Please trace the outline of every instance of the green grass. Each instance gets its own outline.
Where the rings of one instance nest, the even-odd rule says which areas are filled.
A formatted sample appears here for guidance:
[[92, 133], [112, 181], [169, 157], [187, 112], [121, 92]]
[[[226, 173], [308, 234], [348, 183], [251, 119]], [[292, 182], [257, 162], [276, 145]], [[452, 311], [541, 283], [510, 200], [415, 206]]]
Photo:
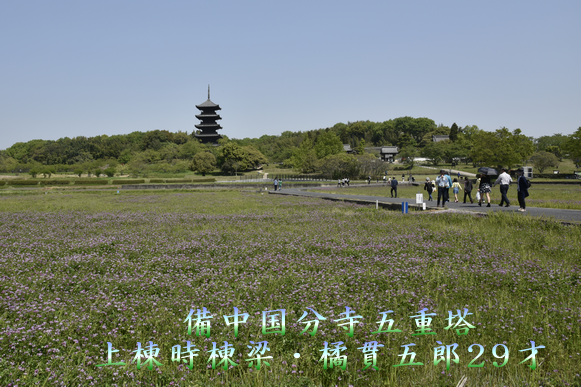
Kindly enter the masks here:
[[[0, 191], [0, 279], [1, 309], [0, 384], [127, 385], [167, 386], [172, 382], [186, 386], [455, 386], [464, 375], [469, 379], [467, 386], [580, 385], [581, 319], [580, 228], [502, 213], [484, 217], [434, 213], [401, 214], [362, 206], [305, 198], [215, 190], [168, 190], [163, 192], [151, 191], [112, 192]], [[189, 309], [207, 307], [214, 316], [210, 339], [187, 334], [184, 320]], [[226, 371], [206, 368], [212, 341], [222, 345], [225, 340], [235, 345], [237, 366]], [[324, 370], [319, 360], [324, 341], [331, 343], [341, 340], [347, 344], [347, 370]], [[151, 371], [130, 364], [137, 341], [145, 345], [150, 340], [159, 345], [162, 366]], [[286, 335], [265, 335], [261, 332], [259, 312], [281, 308], [287, 309]], [[269, 340], [271, 366], [250, 372], [246, 361], [249, 341]], [[200, 349], [192, 371], [171, 361], [172, 346], [190, 340]], [[443, 363], [433, 365], [435, 340], [448, 344], [458, 343], [459, 362], [446, 372]], [[446, 329], [448, 312], [466, 308], [472, 313], [466, 320], [475, 326], [465, 337]], [[362, 343], [376, 339], [385, 345], [378, 357], [379, 371], [363, 370]], [[310, 306], [326, 317], [315, 337], [298, 333], [305, 327], [296, 321]], [[431, 324], [437, 336], [415, 336], [413, 316], [423, 307], [437, 313]], [[248, 324], [241, 325], [239, 338], [235, 338], [221, 315], [232, 314], [233, 306], [251, 314]], [[355, 327], [352, 339], [335, 323], [348, 305], [364, 318]], [[374, 335], [380, 311], [392, 310], [398, 333]], [[412, 349], [424, 366], [392, 368], [401, 360], [402, 344], [416, 343]], [[535, 371], [520, 363], [529, 354], [518, 351], [530, 347], [530, 340], [546, 347], [537, 353], [538, 367]], [[500, 369], [493, 366], [492, 346], [505, 343], [510, 350], [509, 363]], [[98, 368], [94, 365], [106, 362], [107, 341], [112, 342], [126, 366]], [[466, 351], [474, 342], [485, 346], [483, 369], [466, 367], [478, 352]]]

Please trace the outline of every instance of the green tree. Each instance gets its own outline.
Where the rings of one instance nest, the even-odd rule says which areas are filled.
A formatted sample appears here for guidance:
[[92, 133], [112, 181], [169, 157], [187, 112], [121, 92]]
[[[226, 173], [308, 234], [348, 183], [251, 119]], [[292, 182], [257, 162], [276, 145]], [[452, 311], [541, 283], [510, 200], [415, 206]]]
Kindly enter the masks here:
[[98, 168], [95, 168], [94, 173], [97, 178], [101, 176], [100, 175], [104, 172], [103, 171], [100, 167], [96, 167]]
[[362, 139], [359, 143], [356, 150], [358, 155], [364, 155], [365, 153], [365, 146], [366, 144], [364, 139]]
[[334, 132], [330, 131], [326, 131], [317, 137], [315, 147], [315, 151], [318, 159], [322, 159], [330, 155], [337, 154], [343, 152], [343, 145], [340, 139]]
[[37, 169], [33, 168], [34, 169], [30, 169], [29, 174], [32, 178], [36, 178], [38, 174], [39, 173]]
[[268, 162], [268, 159], [258, 150], [252, 146], [244, 146], [243, 151], [245, 152], [246, 164], [251, 168], [255, 169]]
[[565, 150], [569, 153], [569, 157], [574, 161], [575, 164], [578, 169], [581, 165], [581, 127], [579, 127], [574, 133], [570, 135], [564, 145]]
[[459, 129], [457, 124], [455, 123], [454, 122], [450, 129], [450, 132], [449, 137], [450, 141], [454, 142], [458, 139]]
[[541, 173], [547, 168], [552, 167], [558, 167], [559, 161], [557, 157], [552, 153], [541, 151], [532, 155], [530, 159], [531, 164]]
[[523, 162], [529, 158], [534, 151], [533, 141], [522, 133], [519, 128], [511, 132], [506, 128], [501, 128], [494, 132], [478, 131], [472, 135], [473, 145], [470, 155], [474, 163], [478, 165], [494, 166], [498, 168], [507, 167], [511, 167]]
[[345, 178], [357, 178], [360, 173], [360, 166], [356, 156], [344, 153], [338, 153], [340, 154], [330, 155], [322, 159], [317, 161], [315, 171], [334, 179]]
[[78, 168], [74, 170], [74, 174], [77, 175], [78, 175], [79, 179], [81, 177], [84, 170], [80, 168]]
[[208, 173], [213, 171], [216, 167], [216, 163], [217, 161], [215, 156], [210, 152], [198, 152], [193, 158], [189, 166], [189, 170], [200, 172], [204, 177]]
[[237, 173], [237, 171], [245, 170], [248, 168], [246, 155], [244, 149], [240, 146], [234, 142], [230, 141], [221, 147], [221, 151], [218, 158], [218, 163], [222, 171], [228, 173], [233, 172]]
[[103, 172], [109, 177], [113, 177], [114, 176], [116, 171], [115, 168], [111, 167], [107, 167]]
[[288, 161], [294, 168], [304, 173], [311, 173], [315, 171], [317, 160], [316, 152], [315, 151], [312, 140], [306, 135], [298, 148], [294, 150], [292, 157]]
[[402, 157], [404, 163], [409, 166], [413, 167], [414, 165], [415, 159], [418, 155], [418, 151], [416, 147], [412, 146], [407, 146], [400, 150], [398, 156]]
[[556, 145], [551, 145], [545, 148], [545, 152], [548, 152], [553, 154], [560, 160], [558, 161], [562, 161], [563, 156], [562, 151], [560, 147]]

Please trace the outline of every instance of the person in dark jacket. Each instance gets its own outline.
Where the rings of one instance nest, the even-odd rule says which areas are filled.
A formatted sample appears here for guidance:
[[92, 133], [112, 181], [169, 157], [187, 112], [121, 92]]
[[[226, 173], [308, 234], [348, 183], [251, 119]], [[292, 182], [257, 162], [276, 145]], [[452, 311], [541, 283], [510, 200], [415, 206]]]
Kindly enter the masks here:
[[480, 178], [481, 176], [479, 188], [480, 196], [479, 206], [482, 206], [482, 202], [484, 202], [484, 195], [485, 193], [488, 200], [488, 202], [487, 207], [491, 207], [490, 195], [491, 191], [491, 184], [489, 176], [486, 175], [481, 173]]
[[394, 191], [395, 193], [395, 198], [397, 198], [397, 190], [398, 182], [394, 176], [393, 179], [391, 181], [391, 196], [393, 199], [394, 195]]
[[518, 211], [522, 212], [526, 212], [526, 207], [525, 198], [529, 196], [527, 180], [524, 175], [524, 169], [521, 168], [517, 170], [518, 179], [517, 182], [517, 189], [518, 199], [520, 207]]
[[429, 177], [426, 177], [426, 182], [424, 186], [424, 190], [428, 191], [429, 199], [427, 200], [431, 201], [433, 200], [432, 196], [433, 188], [432, 182], [430, 181]]
[[471, 196], [471, 192], [473, 188], [473, 184], [472, 184], [471, 180], [468, 179], [468, 177], [465, 177], [464, 186], [464, 199], [463, 203], [466, 203], [466, 197], [468, 196], [470, 203], [473, 203], [473, 200]]

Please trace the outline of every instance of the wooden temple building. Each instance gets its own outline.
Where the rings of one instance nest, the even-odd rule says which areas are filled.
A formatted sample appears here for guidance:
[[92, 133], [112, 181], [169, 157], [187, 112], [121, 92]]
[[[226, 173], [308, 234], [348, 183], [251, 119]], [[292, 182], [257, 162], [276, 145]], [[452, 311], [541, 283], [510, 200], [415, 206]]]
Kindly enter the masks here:
[[222, 128], [216, 121], [222, 118], [215, 112], [222, 109], [210, 100], [210, 88], [208, 85], [208, 99], [204, 103], [195, 106], [201, 111], [196, 117], [202, 122], [194, 126], [200, 131], [193, 136], [198, 139], [203, 143], [212, 143], [217, 144], [217, 141], [223, 137], [216, 131]]

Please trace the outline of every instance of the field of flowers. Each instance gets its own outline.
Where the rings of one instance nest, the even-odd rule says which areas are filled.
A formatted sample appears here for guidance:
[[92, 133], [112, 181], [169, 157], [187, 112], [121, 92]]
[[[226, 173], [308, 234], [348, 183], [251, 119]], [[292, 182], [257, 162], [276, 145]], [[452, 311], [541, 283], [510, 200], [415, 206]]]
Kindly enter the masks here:
[[[533, 186], [529, 191], [530, 196], [526, 200], [527, 206], [546, 208], [569, 209], [581, 210], [581, 185], [565, 185], [561, 184], [547, 185], [535, 185], [533, 181]], [[390, 187], [381, 183], [365, 187], [355, 187], [330, 189], [311, 189], [311, 191], [337, 194], [354, 195], [365, 195], [385, 197], [390, 197]], [[425, 201], [428, 197], [427, 192], [423, 190], [423, 182], [421, 186], [398, 185], [398, 197], [405, 198], [415, 198], [416, 193], [423, 193]], [[509, 199], [512, 205], [518, 205], [516, 186], [511, 185], [508, 194]], [[498, 186], [492, 189], [491, 198], [493, 204], [500, 204], [501, 196]], [[460, 190], [459, 198], [462, 202], [464, 197], [464, 192]], [[433, 193], [433, 197], [437, 201], [437, 193]], [[450, 189], [450, 195], [453, 201], [454, 196]], [[475, 191], [472, 196], [475, 201]]]
[[[155, 192], [1, 193], [0, 203], [0, 386], [58, 385], [235, 386], [454, 386], [465, 376], [469, 386], [580, 386], [581, 354], [581, 228], [503, 214], [484, 217], [421, 213], [405, 215], [346, 203], [245, 192], [201, 191]], [[448, 371], [445, 360], [434, 365], [434, 348], [456, 344]], [[236, 308], [248, 318], [239, 324], [237, 338], [223, 316], [233, 316]], [[196, 315], [206, 307], [211, 329], [197, 334]], [[431, 319], [423, 331], [415, 323], [423, 309]], [[535, 370], [528, 350], [533, 341], [538, 348]], [[449, 321], [449, 311], [463, 315], [465, 308], [471, 314]], [[413, 362], [404, 351], [415, 352], [415, 365], [393, 366]], [[387, 321], [380, 330], [402, 330], [377, 334], [383, 315]], [[285, 310], [285, 333], [281, 333], [281, 310]], [[193, 313], [190, 336], [186, 321], [191, 309]], [[108, 342], [112, 343], [112, 358], [108, 360]], [[268, 340], [268, 351], [257, 343]], [[145, 352], [137, 356], [138, 341]], [[176, 361], [178, 344], [182, 361]], [[376, 353], [372, 351], [372, 342], [377, 341]], [[263, 365], [257, 369], [259, 354]]]

